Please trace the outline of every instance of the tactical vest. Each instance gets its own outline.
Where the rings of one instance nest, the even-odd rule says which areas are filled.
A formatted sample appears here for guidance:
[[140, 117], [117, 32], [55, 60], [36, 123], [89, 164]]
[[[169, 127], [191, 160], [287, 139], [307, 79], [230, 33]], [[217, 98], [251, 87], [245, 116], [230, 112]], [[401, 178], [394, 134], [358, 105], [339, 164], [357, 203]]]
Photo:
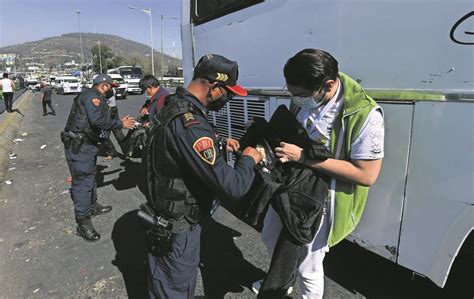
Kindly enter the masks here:
[[157, 113], [149, 129], [146, 143], [147, 147], [144, 152], [143, 163], [146, 173], [148, 192], [148, 202], [155, 212], [167, 218], [176, 220], [184, 218], [193, 223], [197, 223], [201, 218], [200, 210], [194, 198], [187, 189], [182, 179], [179, 167], [175, 160], [169, 152], [167, 138], [167, 128], [171, 121], [177, 117], [187, 113], [202, 115], [202, 112], [191, 103], [176, 96], [171, 96], [168, 100], [167, 104]]
[[72, 107], [71, 108], [65, 128], [66, 132], [70, 131], [76, 133], [81, 133], [86, 135], [86, 137], [95, 142], [99, 140], [99, 136], [93, 131], [90, 125], [87, 115], [86, 109], [81, 100], [85, 95], [95, 91], [92, 90], [81, 93], [74, 98]]

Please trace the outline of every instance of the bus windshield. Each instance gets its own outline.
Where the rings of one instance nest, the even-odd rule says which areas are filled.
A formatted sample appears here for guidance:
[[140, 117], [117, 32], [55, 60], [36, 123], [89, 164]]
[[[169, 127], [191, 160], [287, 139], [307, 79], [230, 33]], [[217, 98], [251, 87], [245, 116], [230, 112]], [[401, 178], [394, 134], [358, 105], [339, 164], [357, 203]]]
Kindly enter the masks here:
[[133, 79], [137, 78], [140, 79], [143, 77], [143, 73], [140, 67], [130, 67], [128, 68], [119, 68], [118, 71], [123, 78], [128, 79]]

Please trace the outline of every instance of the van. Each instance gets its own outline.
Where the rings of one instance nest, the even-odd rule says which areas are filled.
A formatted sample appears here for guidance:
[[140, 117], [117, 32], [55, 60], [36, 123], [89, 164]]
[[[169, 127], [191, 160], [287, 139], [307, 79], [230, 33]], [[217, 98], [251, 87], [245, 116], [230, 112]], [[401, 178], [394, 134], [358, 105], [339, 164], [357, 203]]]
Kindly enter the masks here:
[[55, 82], [56, 90], [57, 94], [67, 94], [78, 93], [82, 92], [82, 86], [78, 78], [71, 76], [61, 76], [55, 78]]
[[121, 75], [117, 74], [109, 74], [111, 77], [113, 82], [117, 84], [119, 84], [119, 86], [113, 88], [116, 99], [123, 98], [124, 100], [127, 96], [128, 92], [128, 83], [126, 83], [124, 79]]
[[[238, 139], [244, 134], [245, 125], [254, 115], [269, 119], [279, 104], [289, 105], [290, 95], [284, 89], [283, 67], [288, 58], [305, 48], [318, 48], [330, 52], [339, 62], [339, 68], [360, 83], [383, 108], [385, 117], [385, 157], [379, 178], [370, 191], [363, 217], [355, 230], [347, 239], [376, 254], [431, 280], [440, 287], [444, 286], [451, 272], [454, 261], [462, 257], [472, 262], [474, 258], [474, 143], [472, 121], [474, 117], [474, 75], [473, 36], [469, 34], [474, 16], [472, 0], [442, 1], [419, 0], [405, 1], [380, 0], [376, 1], [290, 0], [231, 0], [223, 2], [204, 0], [182, 0], [182, 35], [184, 76], [186, 85], [191, 81], [193, 68], [201, 56], [210, 53], [221, 54], [239, 63], [239, 83], [249, 90], [248, 97], [236, 97], [219, 112], [210, 114], [209, 119], [215, 123], [221, 135]], [[474, 269], [467, 267], [464, 277], [474, 277]]]

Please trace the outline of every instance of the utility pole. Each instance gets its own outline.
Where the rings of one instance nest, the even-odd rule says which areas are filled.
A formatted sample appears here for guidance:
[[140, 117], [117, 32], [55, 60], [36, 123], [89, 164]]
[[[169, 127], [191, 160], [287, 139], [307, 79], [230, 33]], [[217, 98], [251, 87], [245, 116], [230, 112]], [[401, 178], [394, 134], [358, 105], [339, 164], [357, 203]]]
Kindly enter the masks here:
[[82, 75], [83, 59], [83, 55], [82, 38], [80, 22], [80, 14], [83, 11], [77, 10], [76, 11], [78, 18], [79, 29], [80, 43], [81, 57], [81, 61], [80, 70], [81, 78], [82, 80]]

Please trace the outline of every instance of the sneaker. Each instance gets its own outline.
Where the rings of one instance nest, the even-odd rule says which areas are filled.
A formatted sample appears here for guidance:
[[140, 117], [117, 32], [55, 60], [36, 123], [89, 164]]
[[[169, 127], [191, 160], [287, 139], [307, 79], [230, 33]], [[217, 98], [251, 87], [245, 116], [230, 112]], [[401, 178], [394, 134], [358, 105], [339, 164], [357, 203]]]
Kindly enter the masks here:
[[[263, 278], [262, 280], [255, 281], [252, 285], [252, 291], [256, 294], [258, 295], [260, 289], [263, 282]], [[290, 295], [292, 293], [293, 289], [293, 287], [289, 287], [286, 293], [288, 295]]]

